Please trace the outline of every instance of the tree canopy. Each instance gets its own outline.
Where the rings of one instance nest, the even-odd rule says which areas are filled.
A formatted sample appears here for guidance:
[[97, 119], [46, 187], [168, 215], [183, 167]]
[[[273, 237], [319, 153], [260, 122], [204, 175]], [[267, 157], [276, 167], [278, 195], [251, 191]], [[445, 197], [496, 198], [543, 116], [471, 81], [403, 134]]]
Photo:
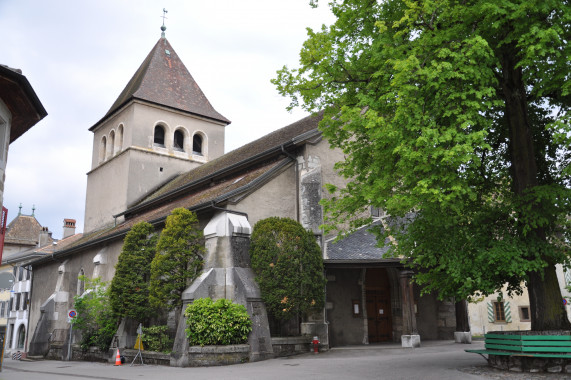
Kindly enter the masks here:
[[151, 264], [156, 252], [157, 237], [153, 226], [145, 222], [141, 222], [134, 225], [125, 237], [123, 247], [118, 259], [115, 275], [111, 281], [110, 292], [110, 299], [112, 308], [115, 314], [122, 317], [129, 317], [136, 321], [145, 323], [152, 315], [154, 309], [149, 304], [149, 287]]
[[252, 267], [256, 275], [256, 280], [260, 287], [261, 293], [268, 312], [279, 320], [286, 320], [312, 310], [318, 310], [323, 307], [325, 280], [323, 274], [323, 262], [320, 249], [312, 232], [305, 230], [301, 224], [289, 218], [270, 217], [259, 221], [255, 224], [251, 238], [250, 252]]
[[166, 220], [165, 227], [162, 231], [158, 240], [156, 254], [151, 264], [150, 301], [152, 306], [171, 310], [182, 306], [181, 294], [199, 274], [202, 268], [204, 247], [203, 234], [199, 228], [196, 214], [184, 208], [175, 208]]
[[564, 309], [554, 267], [555, 263], [568, 263], [569, 254], [571, 202], [571, 153], [569, 45], [571, 30], [571, 7], [568, 1], [480, 0], [457, 1], [449, 0], [350, 0], [329, 2], [337, 21], [316, 31], [310, 29], [300, 54], [300, 68], [282, 68], [274, 81], [280, 93], [291, 98], [290, 107], [301, 106], [310, 111], [326, 110], [320, 128], [333, 147], [342, 149], [347, 158], [335, 166], [349, 181], [344, 189], [328, 186], [333, 198], [324, 201], [329, 225], [349, 221], [352, 228], [368, 222], [360, 216], [368, 206], [380, 207], [394, 217], [407, 217], [406, 223], [385, 223], [385, 233], [393, 235], [398, 243], [392, 247], [392, 254], [404, 257], [411, 265], [422, 268], [414, 279], [428, 291], [437, 291], [441, 297], [455, 296], [461, 299], [477, 294], [492, 294], [508, 283], [510, 291], [521, 291], [522, 282], [528, 286], [533, 330], [571, 328]]

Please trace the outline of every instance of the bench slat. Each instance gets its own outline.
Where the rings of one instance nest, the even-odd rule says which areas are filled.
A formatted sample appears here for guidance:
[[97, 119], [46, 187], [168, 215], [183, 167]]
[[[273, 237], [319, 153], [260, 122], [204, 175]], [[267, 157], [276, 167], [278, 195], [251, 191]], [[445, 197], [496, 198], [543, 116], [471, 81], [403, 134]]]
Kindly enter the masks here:
[[539, 335], [541, 336], [535, 335], [522, 335], [520, 340], [529, 341], [539, 340], [556, 341], [571, 341], [571, 336], [569, 335]]
[[496, 344], [490, 344], [486, 343], [485, 346], [486, 349], [490, 349], [505, 350], [515, 352], [521, 352], [523, 347], [519, 346], [508, 345]]
[[521, 351], [524, 352], [571, 352], [571, 347], [522, 347]]
[[557, 347], [571, 347], [571, 341], [523, 341], [522, 340], [521, 345], [525, 347], [550, 346]]
[[519, 341], [510, 340], [498, 339], [486, 339], [485, 342], [487, 344], [504, 344], [514, 346], [521, 346], [523, 342]]
[[521, 340], [520, 337], [520, 336], [515, 335], [511, 335], [497, 334], [489, 333], [484, 335], [485, 339], [487, 340], [490, 338], [495, 339], [493, 338], [500, 339], [517, 340]]

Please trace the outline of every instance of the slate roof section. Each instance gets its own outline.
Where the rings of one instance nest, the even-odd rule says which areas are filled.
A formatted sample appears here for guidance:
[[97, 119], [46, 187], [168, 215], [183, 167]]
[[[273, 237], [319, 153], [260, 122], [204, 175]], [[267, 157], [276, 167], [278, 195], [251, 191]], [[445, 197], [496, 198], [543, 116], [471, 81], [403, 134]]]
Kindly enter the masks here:
[[42, 230], [42, 226], [41, 225], [34, 216], [20, 214], [8, 224], [5, 239], [5, 243], [10, 244], [16, 244], [33, 246], [38, 245], [39, 235]]
[[389, 250], [390, 241], [386, 240], [383, 247], [378, 247], [376, 236], [370, 230], [381, 225], [381, 221], [377, 221], [369, 225], [359, 229], [339, 241], [328, 243], [327, 250], [327, 255], [326, 262], [343, 261], [349, 260], [356, 261], [387, 260], [382, 257]]
[[194, 114], [224, 123], [229, 124], [229, 120], [215, 110], [166, 38], [161, 37], [103, 118], [89, 129], [92, 130], [126, 104], [133, 99], [138, 99]]

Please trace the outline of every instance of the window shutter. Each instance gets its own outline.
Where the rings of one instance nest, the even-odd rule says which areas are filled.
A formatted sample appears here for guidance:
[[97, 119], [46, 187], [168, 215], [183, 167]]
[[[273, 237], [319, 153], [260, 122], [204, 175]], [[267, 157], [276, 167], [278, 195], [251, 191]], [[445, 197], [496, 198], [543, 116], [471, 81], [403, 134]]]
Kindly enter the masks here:
[[488, 320], [491, 324], [492, 323], [495, 321], [494, 317], [494, 313], [493, 306], [491, 302], [488, 302], [487, 304], [488, 316]]
[[509, 302], [505, 301], [504, 302], [504, 308], [506, 324], [512, 322], [511, 313], [511, 307]]

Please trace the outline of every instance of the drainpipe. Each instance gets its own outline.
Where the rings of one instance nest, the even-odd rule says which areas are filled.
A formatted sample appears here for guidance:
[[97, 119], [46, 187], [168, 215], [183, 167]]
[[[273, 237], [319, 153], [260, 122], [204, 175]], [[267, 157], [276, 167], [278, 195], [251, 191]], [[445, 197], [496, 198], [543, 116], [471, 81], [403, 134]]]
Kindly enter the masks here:
[[297, 160], [297, 158], [290, 153], [288, 152], [284, 149], [284, 144], [283, 146], [282, 144], [281, 149], [283, 153], [294, 161], [295, 165], [295, 171], [296, 193], [295, 201], [296, 217], [296, 221], [300, 223], [299, 201], [300, 186], [299, 183], [299, 170]]

